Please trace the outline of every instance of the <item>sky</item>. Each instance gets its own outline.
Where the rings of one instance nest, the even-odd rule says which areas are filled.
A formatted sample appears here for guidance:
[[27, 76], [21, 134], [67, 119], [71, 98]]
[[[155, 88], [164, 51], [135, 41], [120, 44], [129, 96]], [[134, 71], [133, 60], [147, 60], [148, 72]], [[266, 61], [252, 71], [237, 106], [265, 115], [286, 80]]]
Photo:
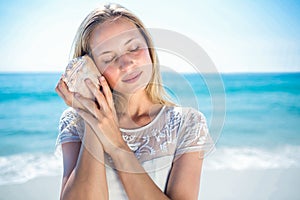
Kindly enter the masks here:
[[[251, 0], [237, 1], [229, 0], [225, 1], [219, 0], [204, 1], [200, 0], [181, 1], [177, 0], [168, 1], [154, 0], [139, 1], [135, 0], [120, 0], [115, 2], [124, 6], [137, 15], [148, 28], [161, 28], [175, 31], [188, 37], [202, 47], [214, 63], [219, 72], [300, 72], [300, 1], [258, 0]], [[77, 28], [86, 15], [100, 4], [108, 1], [84, 0], [53, 0], [49, 1], [33, 0], [14, 0], [8, 1], [0, 0], [0, 72], [62, 72], [69, 61], [71, 47]], [[159, 56], [162, 64], [179, 68], [187, 63], [178, 57], [161, 52]]]

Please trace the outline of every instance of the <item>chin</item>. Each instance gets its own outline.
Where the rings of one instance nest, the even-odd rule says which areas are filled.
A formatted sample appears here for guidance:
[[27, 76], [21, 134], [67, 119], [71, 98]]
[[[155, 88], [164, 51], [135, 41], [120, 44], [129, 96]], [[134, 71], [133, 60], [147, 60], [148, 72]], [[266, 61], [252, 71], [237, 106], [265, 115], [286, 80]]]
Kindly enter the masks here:
[[144, 72], [138, 81], [132, 84], [123, 83], [113, 89], [120, 93], [125, 95], [132, 94], [139, 92], [146, 89], [147, 85], [150, 83], [151, 77], [146, 74], [150, 72]]
[[127, 95], [131, 95], [146, 89], [147, 84], [142, 84], [144, 85], [137, 85], [132, 87], [122, 88], [117, 88], [116, 91], [122, 94]]

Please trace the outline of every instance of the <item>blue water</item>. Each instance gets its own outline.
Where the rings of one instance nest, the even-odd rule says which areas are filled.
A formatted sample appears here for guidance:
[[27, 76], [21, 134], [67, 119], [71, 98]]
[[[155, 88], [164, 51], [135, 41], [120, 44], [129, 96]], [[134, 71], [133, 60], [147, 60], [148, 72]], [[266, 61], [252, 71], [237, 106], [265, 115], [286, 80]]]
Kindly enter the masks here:
[[[222, 74], [221, 77], [223, 83], [225, 96], [225, 110], [226, 114], [225, 123], [217, 141], [217, 146], [244, 147], [255, 147], [271, 149], [277, 148], [283, 145], [300, 145], [300, 73], [238, 73], [236, 74]], [[183, 81], [178, 77], [174, 79], [173, 76], [164, 76], [172, 89], [182, 100], [184, 105], [197, 106], [210, 120], [213, 116], [212, 110], [213, 106], [212, 101], [212, 94], [209, 90], [212, 83], [205, 81], [211, 76], [201, 76], [197, 74], [187, 74], [183, 76], [186, 81]], [[191, 102], [194, 94], [198, 102], [196, 104]], [[195, 93], [191, 93], [188, 85], [183, 82], [188, 82]]]
[[[221, 134], [216, 134], [217, 148], [234, 150], [234, 152], [244, 152], [246, 148], [269, 153], [271, 157], [284, 148], [283, 157], [291, 157], [293, 152], [298, 151], [300, 147], [300, 73], [268, 73], [242, 74], [222, 74], [221, 79], [224, 86], [226, 105], [219, 108], [227, 113]], [[6, 169], [19, 162], [23, 163], [21, 167], [27, 166], [29, 171], [34, 167], [37, 172], [41, 167], [37, 164], [29, 167], [28, 163], [43, 163], [52, 159], [51, 169], [55, 170], [58, 161], [52, 156], [58, 131], [58, 120], [66, 106], [54, 90], [56, 83], [60, 77], [59, 73], [42, 74], [38, 73], [1, 73], [0, 79], [0, 176], [4, 180], [0, 180], [0, 184], [11, 177], [11, 181], [24, 179], [24, 175], [16, 174], [14, 170], [19, 168], [17, 167]], [[165, 73], [163, 77], [165, 86], [174, 100], [184, 105], [198, 107], [207, 117], [209, 123], [214, 115], [212, 111], [213, 106], [211, 94], [215, 91], [219, 92], [223, 90], [210, 90], [211, 82], [207, 82], [207, 77], [193, 74], [180, 74], [175, 76]], [[290, 162], [300, 163], [299, 156]]]
[[59, 74], [0, 74], [0, 135], [1, 139], [0, 144], [0, 156], [29, 152], [49, 152], [53, 151], [53, 143], [57, 134], [57, 125], [60, 113], [65, 107], [63, 103], [56, 94], [54, 90], [56, 82], [59, 78]]

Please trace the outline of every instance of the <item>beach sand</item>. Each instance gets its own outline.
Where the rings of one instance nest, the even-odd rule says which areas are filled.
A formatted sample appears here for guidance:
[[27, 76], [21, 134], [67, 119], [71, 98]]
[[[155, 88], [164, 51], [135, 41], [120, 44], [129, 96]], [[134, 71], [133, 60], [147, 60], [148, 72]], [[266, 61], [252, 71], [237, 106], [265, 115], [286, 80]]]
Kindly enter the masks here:
[[[242, 200], [267, 200], [265, 199], [280, 200], [286, 199], [293, 200], [300, 199], [300, 193], [299, 188], [300, 182], [300, 168], [291, 168], [289, 169], [279, 169], [257, 170], [203, 170], [202, 174], [199, 200], [233, 200], [237, 199]], [[26, 199], [35, 200], [52, 200], [59, 199], [59, 193], [61, 182], [60, 176], [53, 177], [40, 177], [21, 184], [5, 185], [0, 186], [0, 200], [22, 200]]]
[[269, 200], [296, 200], [300, 199], [300, 193], [299, 189], [300, 181], [300, 168], [290, 168], [288, 169], [277, 169], [255, 170], [203, 170], [200, 191], [200, 200], [236, 200], [234, 199], [243, 200]]
[[27, 181], [29, 182], [19, 184], [7, 185], [1, 185], [0, 188], [0, 200], [42, 200], [55, 200], [59, 199], [59, 195], [61, 184], [61, 177], [59, 176], [51, 176], [47, 177], [40, 177]]

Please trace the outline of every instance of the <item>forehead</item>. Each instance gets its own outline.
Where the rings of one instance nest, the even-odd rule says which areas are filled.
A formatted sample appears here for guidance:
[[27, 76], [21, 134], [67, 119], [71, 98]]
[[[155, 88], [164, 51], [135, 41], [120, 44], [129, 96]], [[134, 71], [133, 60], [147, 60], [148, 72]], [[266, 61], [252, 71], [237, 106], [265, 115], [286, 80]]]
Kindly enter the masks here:
[[119, 45], [127, 39], [134, 37], [140, 37], [142, 36], [139, 31], [136, 27], [135, 24], [126, 19], [122, 18], [118, 18], [118, 19], [112, 21], [108, 21], [98, 25], [95, 28], [92, 32], [90, 37], [89, 44], [91, 49], [93, 50], [101, 48], [101, 47], [112, 46], [115, 44], [119, 44]]

